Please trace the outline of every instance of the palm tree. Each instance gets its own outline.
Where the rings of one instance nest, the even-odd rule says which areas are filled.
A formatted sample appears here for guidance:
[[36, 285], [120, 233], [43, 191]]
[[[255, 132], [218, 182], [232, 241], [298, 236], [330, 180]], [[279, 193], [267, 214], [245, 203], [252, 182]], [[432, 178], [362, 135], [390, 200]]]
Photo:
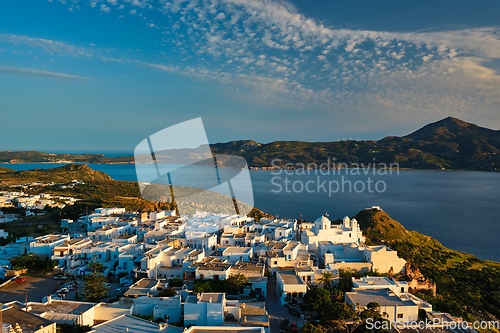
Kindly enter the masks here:
[[324, 288], [330, 291], [332, 287], [332, 283], [334, 276], [334, 274], [330, 272], [323, 272], [320, 278], [318, 279], [320, 283], [322, 283]]

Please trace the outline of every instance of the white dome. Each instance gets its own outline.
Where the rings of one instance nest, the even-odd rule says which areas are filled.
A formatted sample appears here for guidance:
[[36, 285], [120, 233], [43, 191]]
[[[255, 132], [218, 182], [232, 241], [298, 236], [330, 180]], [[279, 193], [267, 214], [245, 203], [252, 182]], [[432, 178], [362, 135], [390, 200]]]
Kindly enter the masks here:
[[322, 216], [318, 218], [317, 217], [316, 222], [320, 222], [324, 223], [327, 222], [331, 222], [327, 217], [323, 216]]

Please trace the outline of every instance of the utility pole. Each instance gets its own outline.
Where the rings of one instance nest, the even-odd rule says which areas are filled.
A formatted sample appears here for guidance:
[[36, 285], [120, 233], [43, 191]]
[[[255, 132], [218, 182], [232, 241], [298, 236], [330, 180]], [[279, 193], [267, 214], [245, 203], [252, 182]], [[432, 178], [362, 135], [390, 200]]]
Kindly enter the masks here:
[[27, 296], [27, 292], [25, 292], [25, 307], [27, 313], [28, 311], [28, 307]]

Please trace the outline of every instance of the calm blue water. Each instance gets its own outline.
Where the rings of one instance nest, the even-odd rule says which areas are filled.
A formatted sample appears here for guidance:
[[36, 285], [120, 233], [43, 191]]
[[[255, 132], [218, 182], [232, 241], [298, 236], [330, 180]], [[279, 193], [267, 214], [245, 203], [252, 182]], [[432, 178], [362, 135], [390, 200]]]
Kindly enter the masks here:
[[[449, 248], [473, 254], [481, 258], [500, 261], [500, 249], [498, 239], [500, 235], [500, 173], [457, 171], [400, 171], [398, 175], [355, 175], [342, 173], [341, 175], [315, 175], [312, 169], [309, 175], [276, 175], [277, 171], [259, 170], [250, 171], [254, 193], [255, 207], [282, 218], [299, 218], [301, 214], [306, 220], [313, 220], [323, 214], [328, 213], [331, 219], [341, 218], [346, 215], [353, 216], [363, 209], [375, 205], [379, 206], [410, 230], [415, 230], [435, 238]], [[134, 165], [95, 165], [90, 164], [90, 168], [105, 172], [117, 180], [136, 181]], [[17, 170], [58, 167], [62, 164], [9, 164], [3, 166]], [[328, 183], [330, 182], [339, 182], [340, 188], [344, 180], [344, 193], [339, 192], [328, 194]], [[377, 184], [381, 194], [373, 190], [376, 181], [385, 183], [385, 192], [381, 183]], [[368, 193], [368, 176], [372, 182], [371, 187], [373, 193]], [[357, 193], [353, 187], [356, 181], [357, 190], [362, 190], [361, 182], [365, 187], [364, 191]], [[308, 191], [300, 186], [308, 183]], [[336, 183], [332, 183], [332, 190], [336, 191]], [[287, 193], [285, 181], [289, 181]], [[326, 192], [320, 185], [324, 182]], [[351, 181], [351, 192], [349, 188], [348, 181]]]

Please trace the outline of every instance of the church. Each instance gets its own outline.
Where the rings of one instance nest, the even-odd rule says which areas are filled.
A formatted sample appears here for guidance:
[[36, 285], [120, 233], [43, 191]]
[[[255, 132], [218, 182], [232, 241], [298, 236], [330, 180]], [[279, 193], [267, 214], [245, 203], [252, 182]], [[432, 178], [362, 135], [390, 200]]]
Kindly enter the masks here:
[[320, 216], [314, 223], [311, 229], [302, 231], [301, 236], [301, 243], [309, 245], [309, 250], [318, 250], [318, 243], [321, 241], [329, 241], [335, 244], [349, 243], [364, 244], [365, 239], [362, 235], [362, 233], [356, 219], [351, 219], [346, 216], [343, 220], [343, 224], [332, 226], [331, 221], [325, 216]]

